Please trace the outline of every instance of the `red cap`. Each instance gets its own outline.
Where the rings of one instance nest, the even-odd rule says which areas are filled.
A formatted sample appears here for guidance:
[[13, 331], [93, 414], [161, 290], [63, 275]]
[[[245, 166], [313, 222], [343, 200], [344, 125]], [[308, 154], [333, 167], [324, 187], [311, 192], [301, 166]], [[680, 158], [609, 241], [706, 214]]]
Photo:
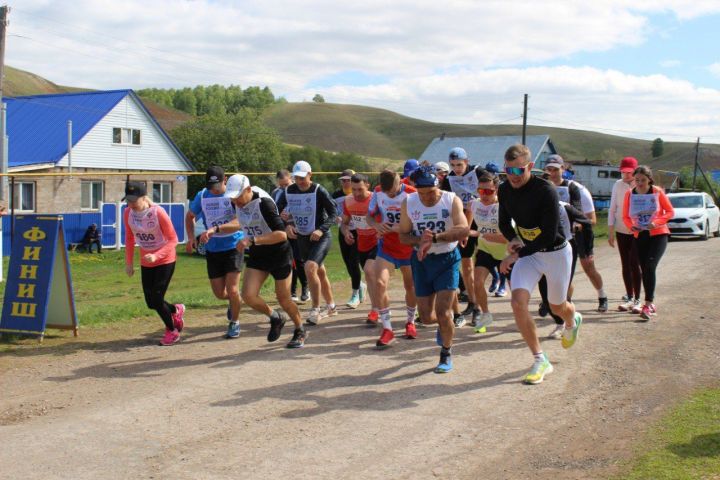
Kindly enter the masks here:
[[636, 158], [632, 157], [626, 157], [621, 160], [619, 168], [620, 172], [633, 172], [638, 166], [638, 162]]

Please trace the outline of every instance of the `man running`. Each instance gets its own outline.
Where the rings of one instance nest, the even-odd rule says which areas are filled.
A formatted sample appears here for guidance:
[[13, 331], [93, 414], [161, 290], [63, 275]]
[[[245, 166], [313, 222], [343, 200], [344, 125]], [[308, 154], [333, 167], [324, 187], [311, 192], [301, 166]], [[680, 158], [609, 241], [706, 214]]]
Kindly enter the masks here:
[[[312, 182], [312, 170], [310, 164], [304, 161], [298, 161], [294, 166], [292, 172], [295, 183], [289, 186], [281, 197], [277, 205], [280, 212], [286, 209], [291, 218], [287, 220], [286, 232], [291, 239], [297, 238], [300, 256], [305, 263], [305, 271], [309, 284], [312, 302], [312, 307], [306, 320], [309, 325], [317, 325], [321, 318], [337, 314], [330, 283], [323, 262], [329, 251], [331, 244], [330, 228], [335, 223], [336, 211], [335, 203], [325, 188]], [[325, 313], [320, 310], [320, 294], [326, 301]]]
[[[304, 303], [310, 298], [307, 279], [304, 269], [304, 264], [300, 257], [296, 239], [288, 239], [292, 249], [293, 257], [293, 266], [291, 284], [291, 297], [294, 302], [299, 303]], [[287, 187], [293, 183], [291, 173], [286, 169], [281, 169], [276, 174], [276, 188], [272, 190], [270, 195], [276, 205]], [[297, 283], [299, 279], [301, 286], [301, 295], [297, 297]]]
[[[565, 169], [565, 165], [561, 155], [549, 155], [544, 171], [548, 173], [548, 179], [556, 186], [560, 200], [571, 205], [585, 214], [592, 225], [596, 224], [596, 214], [591, 194], [587, 189], [576, 181], [563, 178], [563, 173]], [[574, 233], [578, 256], [584, 271], [598, 293], [598, 306], [597, 311], [602, 313], [608, 311], [608, 299], [603, 287], [603, 280], [594, 263], [594, 234], [592, 228], [580, 228], [577, 224], [574, 228]]]
[[[219, 226], [217, 230], [219, 234], [232, 232], [242, 228], [246, 235], [237, 244], [237, 251], [242, 252], [249, 248], [248, 259], [242, 286], [242, 297], [247, 304], [256, 311], [267, 316], [270, 321], [270, 329], [267, 338], [268, 342], [275, 342], [280, 337], [281, 331], [288, 318], [296, 325], [293, 336], [286, 348], [299, 348], [303, 346], [307, 335], [303, 327], [297, 305], [291, 299], [290, 287], [292, 264], [292, 251], [288, 241], [285, 226], [271, 197], [259, 187], [251, 186], [248, 178], [243, 175], [232, 175], [227, 182], [226, 197], [231, 199], [236, 208], [237, 219]], [[272, 310], [259, 295], [260, 289], [269, 275], [274, 276], [276, 299], [283, 310]]]
[[185, 220], [187, 238], [186, 251], [192, 253], [196, 243], [194, 231], [196, 216], [202, 213], [206, 230], [200, 237], [200, 241], [206, 244], [206, 259], [208, 275], [213, 293], [217, 299], [228, 300], [229, 306], [227, 312], [228, 326], [225, 338], [232, 339], [240, 336], [240, 327], [238, 319], [241, 306], [241, 298], [238, 285], [244, 259], [243, 254], [234, 247], [244, 234], [239, 231], [231, 233], [218, 233], [220, 225], [232, 221], [235, 217], [235, 210], [229, 198], [224, 196], [226, 189], [224, 168], [217, 166], [210, 166], [206, 173], [206, 188], [198, 192], [190, 204]]
[[451, 349], [453, 340], [454, 328], [452, 312], [452, 304], [459, 283], [458, 265], [460, 261], [460, 254], [456, 247], [459, 241], [467, 237], [469, 229], [461, 201], [454, 193], [440, 190], [433, 167], [419, 167], [412, 175], [412, 179], [418, 191], [407, 196], [401, 207], [400, 230], [400, 238], [403, 243], [414, 247], [411, 259], [413, 277], [421, 321], [425, 323], [439, 323], [437, 340], [441, 347], [439, 363], [434, 371], [438, 373], [446, 373], [452, 370], [453, 366]]
[[[415, 192], [415, 188], [400, 181], [398, 174], [392, 170], [386, 169], [381, 172], [378, 186], [373, 193], [366, 218], [368, 225], [376, 230], [380, 238], [378, 242], [375, 264], [375, 273], [376, 285], [373, 291], [374, 301], [379, 309], [379, 316], [384, 330], [376, 343], [377, 348], [385, 348], [395, 341], [391, 323], [390, 299], [387, 291], [390, 273], [396, 269], [400, 269], [405, 290], [406, 315], [405, 332], [406, 338], [413, 339], [417, 337], [415, 322], [416, 302], [410, 258], [412, 254], [412, 247], [401, 243], [399, 237], [400, 215], [402, 204], [408, 194]], [[371, 325], [376, 325], [378, 321], [378, 312], [371, 310], [367, 322]]]
[[[582, 321], [581, 315], [575, 311], [574, 305], [566, 300], [571, 264], [571, 251], [562, 233], [559, 219], [558, 194], [552, 184], [531, 174], [533, 164], [530, 151], [526, 146], [517, 144], [510, 147], [505, 154], [505, 170], [508, 180], [500, 185], [498, 190], [499, 206], [499, 228], [509, 242], [508, 249], [510, 253], [501, 263], [500, 270], [507, 274], [512, 266], [511, 280], [512, 298], [511, 303], [517, 326], [534, 357], [534, 365], [522, 381], [529, 384], [542, 383], [545, 375], [553, 371], [553, 367], [541, 347], [534, 321], [529, 312], [529, 302], [531, 293], [542, 276], [546, 275], [548, 286], [548, 297], [551, 311], [563, 319], [565, 323], [562, 340], [563, 348], [571, 348], [576, 341]], [[512, 224], [513, 220], [517, 227], [517, 234]]]
[[[453, 192], [461, 199], [466, 217], [472, 218], [470, 211], [470, 203], [477, 198], [477, 177], [475, 173], [475, 167], [469, 165], [468, 155], [463, 148], [456, 147], [451, 149], [448, 156], [451, 171], [444, 179], [441, 185], [442, 190]], [[455, 327], [459, 328], [465, 325], [466, 321], [465, 316], [470, 315], [476, 318], [479, 314], [476, 303], [475, 294], [472, 257], [477, 245], [477, 237], [469, 237], [464, 245], [462, 241], [458, 247], [461, 257], [461, 268], [462, 282], [467, 293], [468, 301], [466, 309], [460, 312], [456, 299], [453, 308], [455, 313], [454, 318]], [[476, 225], [471, 225], [472, 229]]]
[[[355, 309], [363, 302], [367, 291], [367, 287], [362, 281], [361, 263], [358, 254], [357, 234], [354, 224], [350, 223], [346, 228], [347, 232], [353, 237], [352, 240], [344, 234], [339, 236], [339, 243], [341, 255], [351, 280], [352, 293], [346, 304], [350, 308]], [[352, 195], [351, 179], [355, 172], [351, 169], [346, 169], [341, 174], [339, 180], [341, 184], [341, 188], [332, 193], [332, 198], [336, 201], [337, 217], [337, 221], [341, 226], [344, 212], [343, 208], [346, 198]]]
[[372, 196], [368, 177], [362, 174], [353, 174], [350, 179], [351, 187], [351, 195], [346, 196], [343, 203], [343, 211], [341, 219], [340, 232], [346, 243], [356, 249], [358, 261], [364, 272], [367, 288], [372, 304], [371, 311], [378, 312], [377, 301], [375, 300], [374, 289], [376, 284], [375, 273], [375, 260], [377, 252], [377, 232], [367, 224], [366, 216]]

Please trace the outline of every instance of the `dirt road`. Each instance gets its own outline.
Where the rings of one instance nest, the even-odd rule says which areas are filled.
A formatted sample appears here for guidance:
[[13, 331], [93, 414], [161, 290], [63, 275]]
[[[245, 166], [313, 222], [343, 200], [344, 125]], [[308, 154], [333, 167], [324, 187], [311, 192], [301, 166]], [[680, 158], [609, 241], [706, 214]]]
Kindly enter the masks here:
[[[182, 344], [168, 349], [155, 346], [159, 323], [153, 319], [138, 336], [138, 325], [84, 331], [81, 339], [57, 346], [23, 348], [0, 357], [0, 479], [259, 478], [535, 478], [605, 478], [617, 471], [617, 465], [632, 454], [647, 427], [663, 410], [696, 387], [718, 382], [717, 274], [720, 266], [720, 240], [672, 242], [659, 268], [658, 320], [638, 324], [635, 316], [615, 312], [595, 314], [596, 295], [582, 272], [576, 279], [576, 301], [586, 320], [577, 346], [566, 352], [555, 339], [542, 343], [556, 369], [540, 386], [523, 386], [519, 381], [533, 361], [514, 325], [507, 299], [491, 299], [496, 321], [483, 336], [466, 327], [457, 331], [454, 371], [447, 375], [432, 374], [438, 355], [433, 328], [421, 329], [418, 340], [399, 339], [391, 349], [379, 353], [373, 346], [379, 332], [363, 326], [364, 310], [346, 311], [313, 329], [306, 348], [294, 351], [282, 348], [291, 331], [286, 331], [278, 344], [266, 344], [266, 326], [258, 316], [248, 316], [240, 340], [221, 340], [224, 312], [202, 319], [189, 312], [187, 334]], [[597, 249], [597, 261], [614, 309], [623, 293], [618, 254], [603, 242]], [[539, 330], [545, 335], [552, 329], [552, 321], [539, 320]]]

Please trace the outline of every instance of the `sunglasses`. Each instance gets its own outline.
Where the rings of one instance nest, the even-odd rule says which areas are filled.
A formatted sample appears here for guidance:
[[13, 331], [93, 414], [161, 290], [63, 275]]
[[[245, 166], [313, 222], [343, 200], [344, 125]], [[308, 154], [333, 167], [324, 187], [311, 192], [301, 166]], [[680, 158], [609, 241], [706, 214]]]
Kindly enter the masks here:
[[482, 188], [478, 189], [478, 191], [481, 195], [485, 195], [487, 196], [494, 195], [496, 191], [495, 189], [485, 189]]
[[522, 167], [504, 167], [504, 170], [506, 174], [511, 175], [518, 176], [522, 175], [526, 171], [527, 165], [526, 165]]

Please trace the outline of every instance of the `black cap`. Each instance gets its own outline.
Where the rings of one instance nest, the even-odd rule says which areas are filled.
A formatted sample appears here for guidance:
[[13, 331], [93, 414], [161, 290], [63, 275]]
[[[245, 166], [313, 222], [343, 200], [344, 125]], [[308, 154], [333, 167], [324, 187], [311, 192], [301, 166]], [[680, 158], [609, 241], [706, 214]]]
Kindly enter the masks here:
[[207, 169], [206, 174], [206, 186], [211, 189], [215, 185], [224, 181], [225, 173], [223, 168], [219, 166], [212, 166]]
[[138, 198], [147, 195], [145, 183], [137, 181], [127, 181], [125, 188], [125, 195], [122, 199], [122, 201], [137, 201]]

